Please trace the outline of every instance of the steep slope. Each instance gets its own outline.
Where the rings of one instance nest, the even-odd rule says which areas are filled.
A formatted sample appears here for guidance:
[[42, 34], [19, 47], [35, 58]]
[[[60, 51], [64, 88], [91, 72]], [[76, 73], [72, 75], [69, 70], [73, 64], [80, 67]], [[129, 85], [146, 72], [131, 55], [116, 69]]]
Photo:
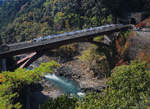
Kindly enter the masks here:
[[[109, 12], [102, 6], [97, 5], [94, 1], [90, 0], [81, 0], [83, 1], [77, 0], [28, 0], [24, 0], [22, 1], [18, 0], [14, 2], [12, 1], [5, 2], [3, 6], [0, 9], [0, 22], [1, 26], [0, 29], [2, 38], [4, 42], [9, 43], [13, 43], [17, 41], [21, 41], [28, 40], [32, 39], [32, 38], [59, 32], [66, 31], [70, 31], [74, 29], [79, 29], [87, 27], [95, 26], [100, 25], [106, 23], [111, 23], [112, 19], [112, 18]], [[98, 5], [102, 2], [98, 1]]]
[[[0, 34], [4, 43], [11, 43], [33, 39], [33, 38], [60, 32], [91, 27], [109, 23], [112, 23], [116, 17], [120, 16], [125, 12], [139, 11], [148, 10], [150, 6], [150, 2], [149, 1], [141, 0], [128, 0], [125, 2], [121, 0], [108, 0], [106, 3], [106, 0], [5, 0], [3, 4], [0, 8]], [[142, 3], [143, 8], [138, 8], [140, 7]], [[137, 4], [136, 6], [133, 4]]]

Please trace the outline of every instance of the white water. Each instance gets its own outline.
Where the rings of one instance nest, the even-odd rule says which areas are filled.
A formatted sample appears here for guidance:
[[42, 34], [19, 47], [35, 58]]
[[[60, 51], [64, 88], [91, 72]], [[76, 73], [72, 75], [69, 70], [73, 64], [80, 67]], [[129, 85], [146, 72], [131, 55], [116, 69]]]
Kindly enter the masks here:
[[85, 93], [81, 92], [80, 87], [77, 83], [74, 82], [76, 81], [69, 80], [65, 78], [57, 76], [54, 74], [47, 74], [49, 75], [45, 75], [46, 80], [47, 79], [55, 85], [60, 89], [66, 93], [69, 93], [70, 95], [74, 94], [80, 97], [84, 97], [85, 95]]

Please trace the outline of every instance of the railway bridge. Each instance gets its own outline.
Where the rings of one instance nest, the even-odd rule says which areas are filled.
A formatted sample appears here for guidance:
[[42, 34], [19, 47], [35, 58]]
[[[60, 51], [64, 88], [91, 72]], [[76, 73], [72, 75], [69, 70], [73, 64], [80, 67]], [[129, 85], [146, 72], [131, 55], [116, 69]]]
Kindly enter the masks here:
[[[23, 68], [28, 66], [33, 62], [44, 54], [48, 50], [56, 49], [61, 46], [64, 45], [76, 42], [90, 42], [96, 44], [98, 43], [96, 42], [95, 41], [94, 43], [93, 38], [99, 35], [105, 35], [104, 40], [105, 38], [105, 42], [97, 44], [100, 46], [106, 45], [109, 46], [109, 43], [114, 39], [114, 35], [112, 35], [116, 32], [123, 31], [125, 31], [132, 28], [132, 25], [113, 24], [111, 24], [109, 25], [101, 26], [97, 27], [80, 30], [71, 32], [67, 32], [62, 34], [52, 35], [42, 37], [33, 39], [34, 40], [22, 42], [0, 46], [0, 69], [1, 71], [12, 70], [18, 67], [22, 67]], [[23, 59], [16, 62], [13, 61], [13, 56], [20, 55], [18, 54], [22, 54], [26, 53], [32, 53]]]

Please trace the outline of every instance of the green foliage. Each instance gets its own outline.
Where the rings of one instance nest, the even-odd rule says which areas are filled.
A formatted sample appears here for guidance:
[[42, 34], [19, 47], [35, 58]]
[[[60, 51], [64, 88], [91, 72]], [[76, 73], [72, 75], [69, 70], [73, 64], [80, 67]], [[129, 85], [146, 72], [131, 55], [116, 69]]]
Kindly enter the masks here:
[[[105, 24], [112, 23], [114, 18], [117, 16], [121, 17], [128, 12], [139, 11], [149, 10], [150, 4], [149, 0], [128, 0], [125, 2], [121, 0], [107, 0], [109, 1], [103, 0], [21, 0], [23, 1], [18, 0], [12, 1], [14, 0], [5, 0], [3, 5], [0, 8], [0, 26], [1, 24], [0, 31], [1, 35], [3, 35], [3, 42], [9, 43], [13, 43], [17, 41], [21, 41], [30, 40], [33, 38], [45, 35], [56, 33], [60, 31], [65, 31], [84, 28], [97, 26]], [[140, 6], [142, 5], [143, 7]]]
[[0, 17], [0, 26], [1, 24], [0, 30], [4, 28], [4, 27], [8, 25], [8, 23], [9, 23], [15, 19], [16, 13], [18, 13], [20, 8], [21, 8], [21, 6], [25, 4], [28, 0], [24, 0], [22, 1], [18, 0], [14, 1], [5, 0], [2, 6], [0, 6], [0, 14], [1, 12]]
[[104, 37], [104, 35], [100, 35], [102, 36], [98, 36], [93, 39], [93, 41], [100, 42]]
[[76, 108], [74, 109], [101, 109], [101, 98], [100, 94], [96, 93], [87, 93], [85, 98], [84, 98], [77, 102]]
[[10, 71], [4, 72], [2, 72], [0, 76], [1, 76], [0, 93], [0, 107], [2, 107], [2, 109], [12, 109], [14, 107], [16, 109], [20, 109], [22, 105], [22, 102], [18, 99], [21, 98], [21, 93], [24, 92], [25, 94], [25, 88], [32, 84], [33, 84], [39, 81], [44, 74], [44, 73], [48, 73], [52, 72], [53, 68], [58, 66], [58, 64], [56, 62], [52, 61], [48, 63], [42, 63], [40, 66], [40, 67], [33, 69], [35, 70], [18, 69], [13, 72], [8, 72]]
[[71, 44], [62, 46], [56, 51], [56, 55], [60, 56], [61, 58], [68, 59], [72, 59], [72, 57], [77, 56], [75, 55], [79, 54], [78, 48], [78, 44], [76, 43]]
[[148, 98], [150, 95], [150, 87], [149, 89], [150, 83], [150, 72], [149, 70], [148, 72], [146, 68], [147, 64], [139, 61], [133, 61], [130, 65], [126, 65], [115, 68], [108, 82], [107, 81], [108, 88], [101, 93], [101, 95], [95, 95], [97, 94], [92, 95], [89, 97], [87, 96], [84, 101], [79, 103], [80, 104], [78, 109], [114, 109], [118, 108], [123, 109], [145, 109], [147, 108]]
[[102, 106], [105, 108], [114, 109], [119, 108], [123, 109], [128, 108], [133, 108], [138, 109], [136, 108], [146, 109], [146, 104], [148, 100], [148, 98], [150, 94], [150, 87], [149, 89], [150, 81], [150, 72], [146, 70], [146, 63], [142, 63], [138, 61], [135, 61], [128, 65], [115, 68], [113, 74], [112, 73], [110, 80], [109, 78], [108, 84], [109, 88], [106, 91], [103, 97], [103, 99]]
[[[84, 62], [87, 67], [91, 69], [89, 70], [92, 70], [95, 76], [104, 77], [106, 77], [108, 73], [110, 70], [109, 71], [109, 66], [107, 61], [106, 58], [103, 53], [99, 53], [97, 50], [98, 47], [94, 45], [91, 45], [91, 47], [83, 52], [81, 56], [78, 58], [83, 62]], [[97, 40], [99, 40], [98, 38]]]
[[39, 67], [34, 69], [33, 71], [36, 72], [40, 73], [40, 75], [44, 75], [46, 73], [51, 73], [55, 67], [59, 67], [59, 64], [57, 62], [53, 61], [46, 63], [41, 63]]
[[76, 97], [68, 98], [70, 97], [66, 95], [62, 95], [64, 96], [61, 96], [55, 99], [52, 99], [52, 98], [48, 100], [45, 104], [39, 106], [41, 107], [38, 109], [75, 109], [76, 103], [78, 100]]
[[113, 17], [114, 16], [111, 15], [107, 16], [107, 21], [108, 23], [112, 23], [113, 21], [112, 22], [113, 18]]
[[148, 98], [150, 95], [150, 70], [149, 72], [146, 68], [147, 64], [139, 61], [134, 61], [129, 65], [125, 65], [118, 67], [114, 69], [113, 73], [107, 83], [108, 87], [99, 94], [97, 93], [87, 93], [85, 98], [79, 99], [71, 99], [65, 96], [61, 96], [60, 98], [53, 99], [55, 100], [50, 99], [46, 104], [42, 105], [42, 108], [40, 109], [146, 109], [148, 108], [147, 104], [149, 101], [148, 102]]
[[99, 109], [100, 107], [100, 102], [101, 98], [99, 94], [97, 93], [87, 93], [85, 98], [80, 98], [80, 99], [75, 96], [70, 98], [68, 95], [63, 95], [55, 99], [51, 99], [49, 100], [45, 103], [41, 105], [40, 104], [40, 109]]
[[[10, 1], [8, 2], [0, 8], [0, 25], [1, 25], [0, 29], [1, 35], [3, 38], [3, 42], [10, 43], [18, 42], [28, 40], [30, 40], [36, 37], [48, 35], [55, 33], [59, 33], [59, 31], [68, 31], [72, 30], [85, 28], [89, 27], [98, 26], [107, 23], [111, 23], [112, 21], [112, 17], [108, 10], [102, 6], [101, 1], [97, 1], [97, 3], [94, 2], [96, 1], [90, 0], [81, 0], [83, 1], [75, 0], [73, 1], [71, 0], [24, 0], [23, 2], [19, 2], [19, 0], [15, 1], [16, 2]], [[12, 14], [9, 17], [9, 13], [14, 13]], [[18, 9], [15, 8], [17, 7]]]

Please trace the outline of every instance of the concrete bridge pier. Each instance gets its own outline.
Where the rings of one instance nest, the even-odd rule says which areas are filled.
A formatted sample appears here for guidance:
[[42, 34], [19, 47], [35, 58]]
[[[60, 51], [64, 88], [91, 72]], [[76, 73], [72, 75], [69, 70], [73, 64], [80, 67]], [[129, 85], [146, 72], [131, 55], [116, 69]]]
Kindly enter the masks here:
[[111, 33], [104, 35], [104, 43], [108, 45], [112, 45], [110, 44], [114, 41], [116, 37], [114, 37], [119, 35], [119, 32], [113, 32], [115, 33]]
[[116, 39], [118, 38], [119, 34], [119, 32], [116, 32], [112, 33], [108, 33], [104, 35], [103, 42], [99, 42], [91, 41], [91, 43], [97, 45], [98, 47], [99, 52], [103, 52], [105, 55], [109, 65], [110, 69], [113, 69], [115, 65], [116, 62], [115, 59], [118, 54], [116, 46]]

